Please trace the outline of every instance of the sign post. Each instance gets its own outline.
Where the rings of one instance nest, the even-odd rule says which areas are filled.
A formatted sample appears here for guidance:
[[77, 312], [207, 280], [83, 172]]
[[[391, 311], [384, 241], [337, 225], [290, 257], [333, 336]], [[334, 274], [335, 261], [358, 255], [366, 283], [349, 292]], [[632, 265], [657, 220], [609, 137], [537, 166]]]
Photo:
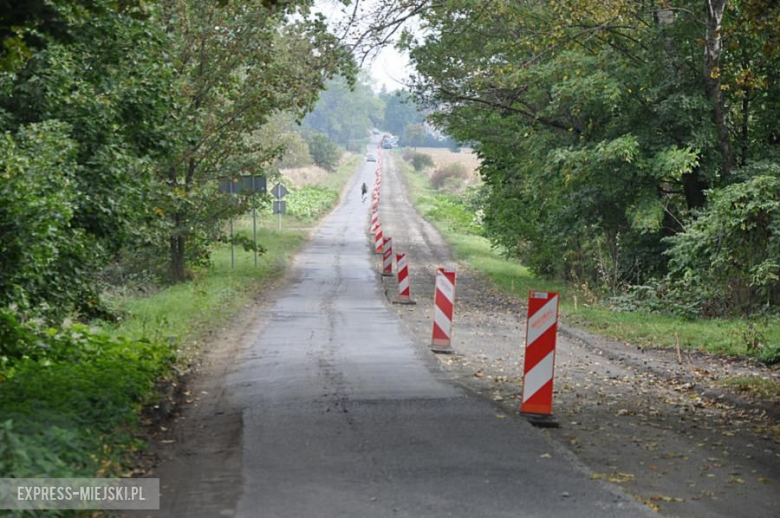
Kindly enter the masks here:
[[[248, 194], [253, 195], [266, 193], [266, 177], [257, 175], [244, 175], [225, 179], [219, 182], [219, 190], [232, 196], [238, 194]], [[254, 261], [256, 267], [258, 263], [256, 221], [256, 208], [253, 203], [253, 229], [254, 251]], [[234, 227], [232, 214], [230, 220], [231, 260], [232, 269], [235, 267]]]
[[273, 203], [273, 213], [278, 214], [278, 230], [281, 231], [281, 215], [286, 212], [286, 202], [282, 199], [288, 194], [288, 190], [280, 183], [277, 183], [273, 188], [271, 192], [276, 198]]

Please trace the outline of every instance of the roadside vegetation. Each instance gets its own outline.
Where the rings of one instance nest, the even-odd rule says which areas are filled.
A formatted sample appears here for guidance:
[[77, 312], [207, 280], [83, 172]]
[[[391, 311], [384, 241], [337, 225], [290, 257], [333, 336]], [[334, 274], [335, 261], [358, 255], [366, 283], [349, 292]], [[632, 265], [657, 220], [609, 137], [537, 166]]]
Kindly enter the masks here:
[[[184, 373], [198, 353], [207, 332], [227, 323], [268, 284], [284, 275], [289, 260], [307, 240], [309, 226], [333, 207], [343, 186], [363, 157], [354, 155], [316, 184], [293, 189], [288, 196], [288, 214], [282, 217], [282, 232], [277, 231], [277, 218], [267, 206], [258, 212], [258, 241], [263, 247], [256, 267], [253, 249], [235, 246], [235, 267], [231, 266], [231, 247], [223, 242], [212, 249], [209, 264], [192, 271], [191, 280], [165, 287], [138, 283], [102, 293], [111, 319], [83, 323], [70, 319], [59, 326], [48, 326], [41, 320], [20, 321], [17, 313], [8, 309], [0, 312], [0, 342], [4, 344], [0, 367], [0, 473], [10, 477], [65, 477], [118, 476], [128, 474], [137, 453], [146, 446], [137, 438], [143, 409], [161, 402], [159, 388], [178, 381], [173, 372]], [[234, 230], [239, 242], [252, 241], [252, 216], [244, 215], [235, 220]]]
[[421, 0], [397, 6], [377, 5], [371, 12], [375, 39], [395, 31], [409, 13], [416, 13], [425, 36], [407, 32], [400, 42], [416, 69], [407, 94], [427, 116], [426, 123], [474, 150], [480, 161], [481, 187], [469, 190], [457, 173], [436, 165], [429, 176], [437, 192], [427, 197], [427, 212], [461, 231], [469, 226], [469, 211], [487, 241], [471, 240], [469, 250], [477, 254], [476, 242], [493, 245], [547, 284], [567, 286], [578, 317], [595, 328], [638, 344], [674, 344], [754, 357], [769, 363], [780, 361], [778, 329], [780, 310], [780, 144], [776, 123], [780, 109], [780, 33], [776, 21], [780, 8], [777, 3], [748, 0], [677, 2], [674, 6], [618, 1], [607, 4], [566, 0], [555, 4], [495, 1], [446, 3], [435, 8]]
[[[336, 137], [300, 120], [326, 110], [317, 101], [328, 84], [359, 84], [353, 57], [301, 2], [134, 2], [54, 0], [12, 3], [0, 16], [0, 381], [0, 477], [84, 477], [128, 474], [142, 443], [138, 438], [143, 411], [160, 402], [161, 394], [189, 364], [205, 334], [234, 315], [270, 281], [283, 275], [288, 259], [306, 241], [306, 230], [334, 205], [345, 182], [362, 156], [347, 156]], [[268, 195], [225, 195], [219, 183], [246, 175], [265, 176], [269, 188], [283, 178], [284, 168], [321, 165], [325, 178], [316, 185], [289, 185], [288, 210], [279, 233]], [[372, 121], [342, 109], [335, 116], [359, 120], [352, 128], [360, 136], [368, 136]], [[255, 251], [249, 208], [258, 208], [258, 245]], [[235, 246], [235, 268], [231, 267], [230, 242]], [[231, 241], [230, 220], [236, 229]]]
[[679, 340], [680, 348], [726, 355], [749, 357], [768, 363], [780, 362], [780, 317], [775, 316], [695, 318], [674, 313], [674, 309], [659, 305], [651, 309], [635, 302], [632, 296], [612, 296], [609, 292], [591, 286], [542, 277], [489, 241], [482, 220], [482, 185], [475, 184], [460, 194], [449, 192], [445, 188], [433, 189], [431, 179], [436, 175], [435, 171], [415, 172], [413, 166], [396, 155], [398, 164], [409, 187], [408, 191], [421, 214], [434, 223], [454, 250], [457, 258], [476, 270], [485, 274], [502, 290], [524, 299], [530, 290], [560, 291], [562, 296], [562, 314], [568, 324], [573, 324], [606, 336], [644, 347], [675, 347]]

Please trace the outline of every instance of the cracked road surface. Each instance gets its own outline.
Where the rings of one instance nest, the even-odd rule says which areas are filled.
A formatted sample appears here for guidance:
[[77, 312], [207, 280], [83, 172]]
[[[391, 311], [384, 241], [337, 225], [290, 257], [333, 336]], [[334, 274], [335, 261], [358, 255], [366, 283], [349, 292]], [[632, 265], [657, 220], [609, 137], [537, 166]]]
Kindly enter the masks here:
[[520, 418], [505, 415], [492, 404], [452, 383], [425, 346], [415, 340], [386, 300], [366, 235], [370, 203], [361, 201], [359, 184], [373, 185], [375, 163], [364, 163], [353, 177], [342, 203], [321, 223], [307, 247], [297, 257], [290, 279], [255, 317], [260, 323], [244, 336], [221, 376], [215, 376], [198, 407], [176, 425], [184, 430], [178, 437], [180, 455], [164, 462], [155, 476], [161, 477], [163, 516], [316, 517], [426, 517], [640, 516], [653, 514], [633, 499], [601, 481], [592, 480], [574, 458]]

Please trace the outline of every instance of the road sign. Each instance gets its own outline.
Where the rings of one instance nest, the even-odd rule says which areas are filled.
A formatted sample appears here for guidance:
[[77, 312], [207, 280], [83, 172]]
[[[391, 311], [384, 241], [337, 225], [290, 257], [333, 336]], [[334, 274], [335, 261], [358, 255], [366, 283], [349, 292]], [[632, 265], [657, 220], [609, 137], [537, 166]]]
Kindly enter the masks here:
[[253, 175], [245, 175], [221, 180], [219, 184], [219, 191], [231, 194], [265, 194], [267, 185], [265, 176]]
[[288, 195], [288, 191], [282, 184], [278, 183], [272, 188], [271, 192], [274, 196], [279, 199], [283, 198], [287, 193]]
[[285, 214], [286, 212], [286, 201], [284, 200], [274, 200], [273, 203], [273, 214]]

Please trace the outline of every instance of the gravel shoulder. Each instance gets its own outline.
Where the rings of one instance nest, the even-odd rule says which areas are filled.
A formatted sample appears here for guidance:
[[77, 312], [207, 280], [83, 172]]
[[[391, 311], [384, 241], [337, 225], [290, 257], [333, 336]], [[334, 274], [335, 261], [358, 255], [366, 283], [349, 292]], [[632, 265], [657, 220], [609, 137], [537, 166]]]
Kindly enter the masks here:
[[[542, 431], [554, 445], [577, 457], [594, 478], [613, 484], [665, 516], [780, 516], [780, 411], [777, 404], [750, 401], [723, 388], [720, 381], [727, 377], [752, 373], [777, 378], [780, 372], [756, 364], [697, 354], [684, 354], [680, 365], [674, 351], [641, 349], [569, 327], [563, 322], [557, 346], [554, 412], [561, 428]], [[408, 198], [403, 180], [389, 153], [385, 157], [380, 217], [385, 235], [393, 238], [395, 251], [408, 253], [413, 306], [392, 305], [422, 347], [430, 342], [434, 275], [438, 266], [458, 267], [452, 355], [436, 355], [440, 365], [464, 387], [493, 401], [500, 415], [517, 420], [522, 377], [522, 348], [525, 331], [525, 302], [500, 293], [484, 276], [457, 262], [437, 229], [417, 213]], [[397, 289], [395, 278], [382, 278], [389, 300]]]

